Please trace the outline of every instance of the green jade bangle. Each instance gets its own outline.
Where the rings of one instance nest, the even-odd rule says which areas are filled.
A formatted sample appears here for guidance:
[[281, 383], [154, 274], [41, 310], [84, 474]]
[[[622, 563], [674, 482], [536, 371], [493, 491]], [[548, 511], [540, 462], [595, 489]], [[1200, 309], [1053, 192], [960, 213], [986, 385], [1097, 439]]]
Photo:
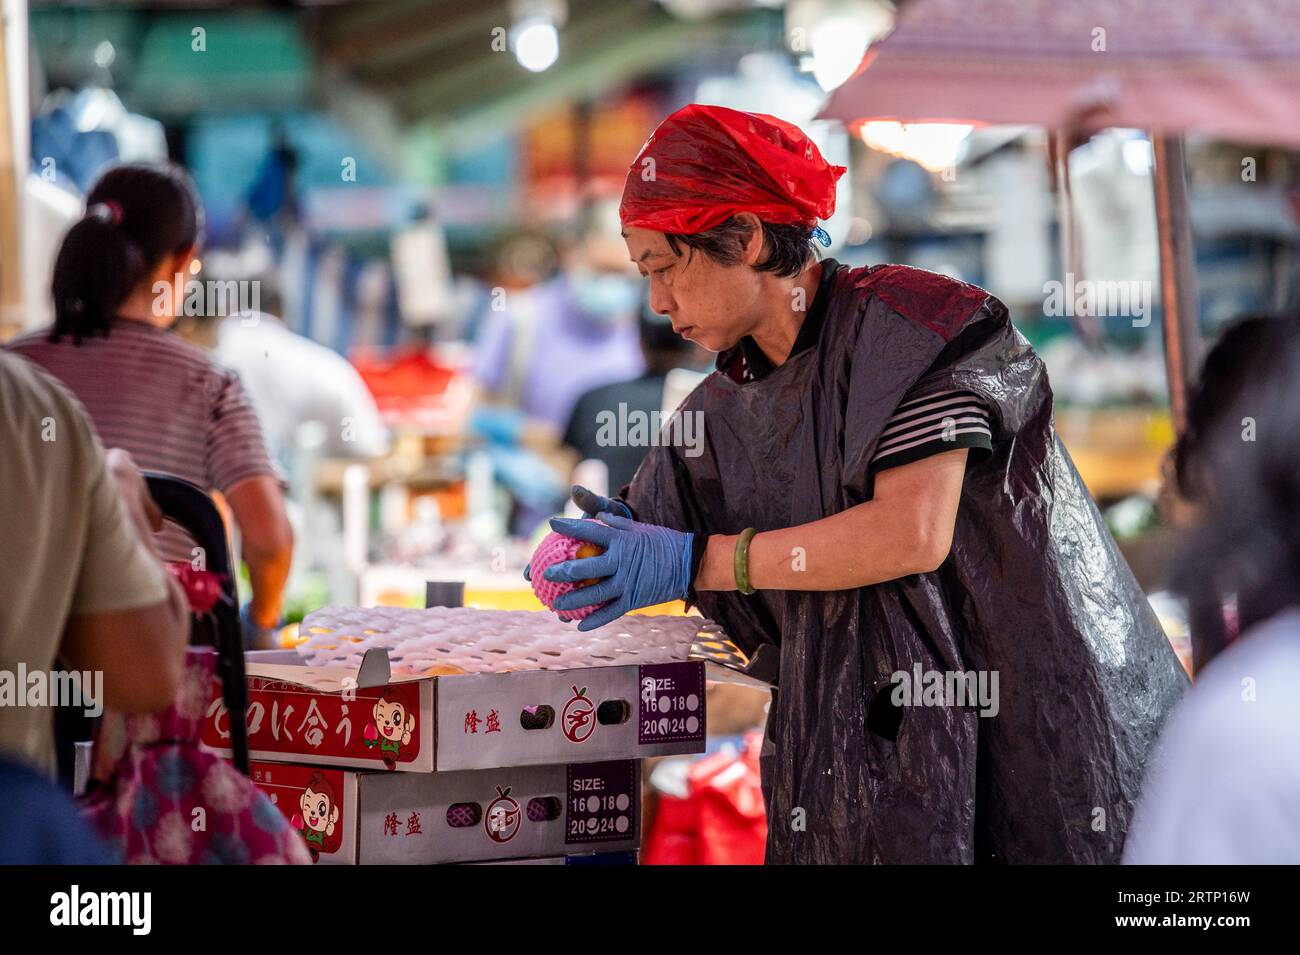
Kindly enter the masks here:
[[749, 527], [742, 531], [737, 540], [733, 554], [733, 568], [736, 585], [738, 590], [745, 595], [751, 595], [757, 591], [751, 585], [748, 570], [748, 558], [750, 542], [757, 532], [755, 528]]

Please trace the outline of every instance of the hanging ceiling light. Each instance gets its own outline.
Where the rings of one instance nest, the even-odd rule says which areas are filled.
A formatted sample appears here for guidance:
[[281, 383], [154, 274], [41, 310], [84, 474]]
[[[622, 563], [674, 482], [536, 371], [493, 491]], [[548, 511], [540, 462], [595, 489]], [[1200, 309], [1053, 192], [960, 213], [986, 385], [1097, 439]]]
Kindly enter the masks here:
[[789, 0], [785, 15], [787, 42], [793, 52], [801, 56], [802, 68], [810, 72], [822, 90], [828, 92], [836, 88], [853, 74], [871, 43], [887, 32], [893, 21], [893, 6], [885, 0]]
[[964, 142], [973, 130], [973, 126], [962, 124], [932, 123], [905, 124], [892, 121], [873, 121], [862, 124], [859, 134], [864, 143], [873, 148], [903, 158], [912, 160], [932, 171], [939, 171], [954, 166]]
[[567, 5], [561, 0], [516, 0], [510, 7], [513, 19], [509, 34], [510, 46], [519, 64], [531, 72], [542, 72], [551, 67], [559, 58], [559, 28], [567, 18]]

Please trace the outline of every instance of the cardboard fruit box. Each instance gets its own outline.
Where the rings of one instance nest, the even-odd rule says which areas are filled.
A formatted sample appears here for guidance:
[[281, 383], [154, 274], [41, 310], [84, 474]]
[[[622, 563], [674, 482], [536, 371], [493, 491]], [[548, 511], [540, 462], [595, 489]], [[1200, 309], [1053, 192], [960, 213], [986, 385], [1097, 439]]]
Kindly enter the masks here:
[[572, 864], [623, 861], [640, 847], [641, 769], [637, 759], [593, 763], [423, 774], [346, 771], [258, 761], [251, 766], [253, 782], [270, 797], [305, 838], [316, 862], [323, 864], [428, 864], [506, 860], [573, 860]]
[[[365, 650], [359, 666], [309, 666], [297, 651], [266, 651], [247, 654], [249, 748], [253, 759], [347, 768], [408, 772], [453, 771], [525, 765], [547, 765], [704, 752], [707, 726], [705, 680], [762, 684], [711, 660], [689, 659], [671, 662], [429, 676], [393, 673], [386, 649]], [[215, 684], [203, 729], [203, 743], [220, 751], [228, 751], [230, 717]]]
[[276, 805], [305, 840], [314, 862], [325, 864], [355, 864], [357, 860], [356, 817], [358, 800], [357, 773], [343, 770], [259, 761], [252, 761], [249, 768], [252, 781]]

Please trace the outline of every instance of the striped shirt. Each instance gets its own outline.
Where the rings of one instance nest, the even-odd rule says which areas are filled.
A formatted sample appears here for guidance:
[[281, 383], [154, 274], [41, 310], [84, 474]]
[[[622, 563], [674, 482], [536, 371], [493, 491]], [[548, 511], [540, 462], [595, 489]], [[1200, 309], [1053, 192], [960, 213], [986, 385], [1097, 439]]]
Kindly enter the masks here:
[[[69, 337], [52, 344], [47, 329], [21, 336], [4, 346], [61, 380], [86, 409], [104, 447], [127, 449], [141, 469], [159, 471], [183, 478], [207, 490], [215, 489], [225, 493], [245, 479], [276, 473], [264, 443], [259, 422], [236, 374], [175, 334], [140, 321], [119, 320], [112, 325], [109, 337], [89, 337], [76, 346]], [[188, 536], [170, 524], [159, 537], [165, 559], [190, 561], [193, 544]]]
[[871, 470], [877, 472], [919, 460], [929, 456], [960, 448], [991, 450], [992, 433], [986, 404], [973, 392], [961, 390], [948, 390], [917, 398], [905, 397], [887, 422], [880, 436], [871, 461]]

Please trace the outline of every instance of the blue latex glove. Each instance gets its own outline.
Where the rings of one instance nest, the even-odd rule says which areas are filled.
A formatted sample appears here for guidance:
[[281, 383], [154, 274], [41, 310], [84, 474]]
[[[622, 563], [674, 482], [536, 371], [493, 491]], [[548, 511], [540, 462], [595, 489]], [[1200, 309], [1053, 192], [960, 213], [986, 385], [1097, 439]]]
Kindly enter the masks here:
[[[571, 496], [573, 501], [584, 513], [587, 517], [594, 518], [601, 514], [614, 514], [632, 519], [631, 511], [626, 504], [595, 493], [580, 485], [573, 485], [571, 489]], [[526, 564], [523, 572], [524, 580], [531, 582], [530, 564]]]
[[601, 514], [613, 514], [628, 518], [632, 518], [631, 510], [623, 503], [595, 493], [580, 485], [573, 485], [571, 489], [571, 496], [574, 503], [589, 517], [595, 517]]
[[518, 443], [524, 429], [526, 421], [525, 415], [518, 409], [487, 405], [479, 405], [472, 410], [468, 423], [471, 433], [492, 443], [504, 445], [514, 445]]
[[579, 631], [589, 631], [612, 621], [633, 610], [686, 597], [690, 583], [692, 534], [656, 525], [642, 523], [614, 514], [602, 514], [599, 522], [559, 518], [551, 519], [552, 530], [603, 547], [605, 552], [598, 556], [564, 561], [548, 567], [543, 574], [548, 581], [577, 582], [593, 578], [602, 578], [594, 584], [577, 589], [558, 598], [553, 607], [558, 610], [572, 610], [595, 604], [608, 603], [578, 623]]

